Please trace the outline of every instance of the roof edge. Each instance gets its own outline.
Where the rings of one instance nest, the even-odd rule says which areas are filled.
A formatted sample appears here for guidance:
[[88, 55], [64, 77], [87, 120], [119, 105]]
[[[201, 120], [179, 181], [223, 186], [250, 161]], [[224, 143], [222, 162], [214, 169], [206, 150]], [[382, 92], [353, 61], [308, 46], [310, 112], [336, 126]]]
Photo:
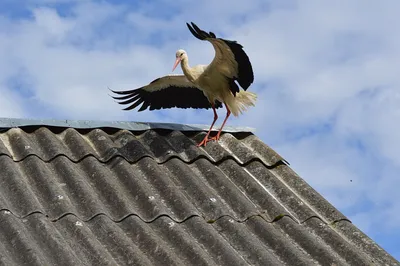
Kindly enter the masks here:
[[[164, 123], [154, 122], [141, 122], [119, 121], [86, 120], [76, 120], [38, 119], [9, 118], [0, 118], [0, 128], [5, 129], [28, 126], [43, 126], [64, 127], [68, 127], [84, 129], [97, 128], [102, 128], [106, 127], [138, 131], [153, 129], [164, 129], [182, 131], [208, 131], [210, 126], [209, 125], [191, 124]], [[223, 132], [254, 132], [256, 128], [244, 127], [239, 127], [225, 126]], [[219, 129], [218, 127], [213, 129], [214, 132]]]

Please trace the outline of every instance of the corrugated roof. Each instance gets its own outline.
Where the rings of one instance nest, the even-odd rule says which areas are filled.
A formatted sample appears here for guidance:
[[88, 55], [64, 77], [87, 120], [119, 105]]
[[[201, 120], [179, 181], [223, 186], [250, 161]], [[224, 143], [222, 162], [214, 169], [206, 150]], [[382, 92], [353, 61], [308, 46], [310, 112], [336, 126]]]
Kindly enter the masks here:
[[223, 133], [219, 143], [211, 142], [204, 149], [194, 146], [206, 133], [179, 130], [153, 129], [130, 131], [123, 129], [103, 128], [81, 129], [31, 125], [27, 127], [4, 129], [0, 136], [0, 235], [0, 261], [7, 265], [151, 265], [337, 265], [399, 265], [398, 262], [360, 231], [344, 216], [292, 171], [284, 159], [250, 132]]

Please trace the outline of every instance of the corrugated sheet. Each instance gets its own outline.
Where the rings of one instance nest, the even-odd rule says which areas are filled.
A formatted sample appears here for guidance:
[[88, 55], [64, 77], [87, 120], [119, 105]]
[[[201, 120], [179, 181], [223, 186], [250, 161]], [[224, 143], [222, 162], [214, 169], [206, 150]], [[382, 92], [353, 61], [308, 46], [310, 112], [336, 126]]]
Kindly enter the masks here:
[[182, 131], [150, 130], [136, 132], [106, 129], [81, 130], [71, 129], [53, 131], [46, 127], [35, 128], [12, 128], [0, 134], [0, 237], [0, 261], [7, 265], [161, 265], [372, 265], [399, 265], [394, 259], [356, 228], [338, 211], [294, 173], [280, 156], [250, 133], [223, 134], [219, 143], [209, 143], [205, 149], [194, 146], [205, 134], [190, 134]]
[[136, 216], [129, 216], [119, 222], [115, 222], [104, 215], [99, 215], [87, 222], [83, 222], [73, 215], [66, 215], [56, 222], [51, 222], [42, 214], [33, 214], [23, 219], [19, 219], [12, 215], [1, 212], [0, 222], [3, 240], [7, 239], [0, 248], [3, 262], [9, 265], [15, 264], [44, 265], [77, 265], [81, 264], [100, 265], [172, 265], [267, 265], [311, 265], [315, 264], [326, 265], [367, 265], [372, 262], [364, 256], [352, 245], [345, 241], [327, 225], [317, 218], [312, 218], [300, 225], [289, 218], [285, 217], [273, 223], [269, 223], [259, 216], [253, 216], [243, 222], [237, 222], [229, 217], [223, 217], [211, 224], [205, 223], [203, 218], [194, 216], [179, 224], [165, 215], [148, 224]]

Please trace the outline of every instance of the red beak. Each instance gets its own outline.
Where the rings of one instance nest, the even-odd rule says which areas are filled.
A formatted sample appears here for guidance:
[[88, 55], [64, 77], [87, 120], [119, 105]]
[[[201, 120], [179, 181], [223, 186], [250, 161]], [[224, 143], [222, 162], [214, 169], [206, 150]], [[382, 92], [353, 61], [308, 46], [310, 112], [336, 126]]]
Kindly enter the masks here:
[[176, 67], [177, 67], [181, 60], [181, 59], [182, 58], [178, 57], [175, 62], [173, 67], [172, 71], [174, 71]]

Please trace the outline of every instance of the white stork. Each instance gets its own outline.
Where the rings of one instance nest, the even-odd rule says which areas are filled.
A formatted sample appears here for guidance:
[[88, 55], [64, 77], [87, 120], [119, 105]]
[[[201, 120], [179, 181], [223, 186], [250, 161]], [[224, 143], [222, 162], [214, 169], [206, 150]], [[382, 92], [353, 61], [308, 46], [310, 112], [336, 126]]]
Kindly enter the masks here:
[[[187, 25], [190, 31], [197, 39], [209, 41], [215, 49], [215, 56], [210, 65], [198, 65], [190, 68], [187, 53], [181, 49], [176, 52], [176, 60], [172, 70], [173, 72], [180, 62], [184, 75], [169, 75], [155, 79], [147, 85], [140, 88], [127, 91], [111, 91], [122, 96], [114, 97], [113, 98], [120, 101], [119, 104], [132, 104], [123, 110], [130, 110], [138, 106], [143, 103], [138, 111], [142, 111], [148, 108], [151, 110], [176, 107], [181, 108], [200, 108], [207, 109], [212, 108], [214, 113], [214, 119], [208, 132], [205, 137], [197, 146], [205, 145], [211, 140], [219, 140], [222, 129], [231, 113], [236, 116], [246, 110], [248, 106], [253, 106], [257, 97], [254, 93], [246, 91], [254, 80], [252, 67], [248, 57], [243, 50], [243, 46], [234, 41], [217, 38], [214, 33], [203, 31], [192, 22], [190, 26], [187, 22]], [[222, 107], [223, 102], [227, 111], [226, 116], [220, 129], [215, 137], [209, 137], [211, 131], [218, 117], [216, 109]], [[243, 89], [239, 90], [236, 80]]]

